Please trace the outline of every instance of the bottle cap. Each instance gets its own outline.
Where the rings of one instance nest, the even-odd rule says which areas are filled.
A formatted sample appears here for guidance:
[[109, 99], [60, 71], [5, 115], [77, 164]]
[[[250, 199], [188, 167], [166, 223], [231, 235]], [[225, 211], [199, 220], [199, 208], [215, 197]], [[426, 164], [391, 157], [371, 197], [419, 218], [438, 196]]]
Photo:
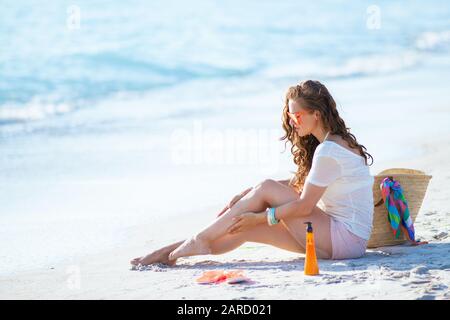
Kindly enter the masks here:
[[303, 223], [308, 225], [307, 230], [307, 232], [313, 232], [312, 223], [313, 222], [307, 222]]

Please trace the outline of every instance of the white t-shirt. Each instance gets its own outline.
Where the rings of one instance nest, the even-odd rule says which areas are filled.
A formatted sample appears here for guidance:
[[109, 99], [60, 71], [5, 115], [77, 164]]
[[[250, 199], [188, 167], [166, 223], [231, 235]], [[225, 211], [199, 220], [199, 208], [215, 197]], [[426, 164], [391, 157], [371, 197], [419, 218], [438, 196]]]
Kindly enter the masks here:
[[342, 222], [346, 226], [349, 231], [362, 238], [369, 240], [371, 233], [374, 208], [373, 197], [373, 188], [374, 178], [370, 173], [368, 165], [365, 164], [365, 159], [361, 156], [332, 141], [325, 140], [317, 146], [313, 156], [312, 167], [305, 181], [318, 186], [327, 187], [318, 204], [318, 207], [337, 220]]

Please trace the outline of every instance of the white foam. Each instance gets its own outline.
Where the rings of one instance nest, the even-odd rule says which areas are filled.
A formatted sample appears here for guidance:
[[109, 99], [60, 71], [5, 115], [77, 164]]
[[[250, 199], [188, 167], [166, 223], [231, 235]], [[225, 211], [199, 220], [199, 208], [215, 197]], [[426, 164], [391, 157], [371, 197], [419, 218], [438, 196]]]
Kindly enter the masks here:
[[417, 39], [415, 43], [416, 47], [421, 50], [435, 50], [443, 47], [450, 44], [450, 30], [445, 30], [447, 31], [435, 32], [425, 32], [421, 34], [420, 35]]
[[393, 54], [371, 55], [351, 58], [340, 64], [304, 62], [286, 65], [278, 65], [267, 69], [262, 72], [263, 75], [272, 78], [300, 77], [305, 78], [342, 78], [354, 76], [358, 76], [384, 74], [403, 70], [416, 65], [420, 62], [421, 55], [413, 51], [405, 51], [398, 54]]
[[34, 99], [25, 105], [17, 106], [12, 104], [0, 106], [0, 122], [20, 122], [37, 120], [41, 120], [49, 117], [55, 115], [67, 113], [74, 109], [68, 104], [64, 103], [48, 103], [42, 102], [36, 99]]

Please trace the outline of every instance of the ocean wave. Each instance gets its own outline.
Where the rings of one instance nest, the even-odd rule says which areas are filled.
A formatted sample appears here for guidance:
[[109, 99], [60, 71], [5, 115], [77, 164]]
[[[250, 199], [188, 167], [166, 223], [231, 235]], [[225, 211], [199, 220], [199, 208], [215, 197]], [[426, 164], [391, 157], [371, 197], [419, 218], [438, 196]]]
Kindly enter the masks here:
[[[256, 68], [251, 65], [245, 66], [229, 66], [213, 63], [187, 63], [176, 62], [172, 64], [131, 57], [121, 54], [104, 52], [95, 54], [79, 54], [62, 57], [54, 57], [45, 63], [29, 63], [25, 61], [14, 61], [12, 65], [6, 65], [0, 66], [0, 72], [2, 76], [0, 80], [0, 114], [3, 119], [41, 119], [48, 115], [68, 109], [58, 101], [67, 101], [73, 105], [92, 104], [97, 101], [106, 99], [117, 93], [141, 93], [179, 84], [190, 80], [215, 79], [246, 76], [254, 72]], [[59, 103], [37, 103], [38, 96]], [[54, 96], [61, 97], [53, 100]], [[18, 66], [25, 66], [22, 70]]]
[[271, 78], [305, 77], [327, 79], [335, 79], [352, 77], [365, 76], [384, 74], [400, 71], [414, 66], [420, 63], [420, 54], [413, 51], [408, 51], [401, 54], [377, 55], [371, 55], [359, 57], [355, 57], [348, 59], [341, 63], [320, 63], [309, 61], [285, 65], [280, 65], [268, 68], [262, 72], [262, 75]]
[[[154, 89], [160, 89], [162, 85], [162, 78], [167, 75], [165, 86], [170, 86], [189, 80], [207, 81], [213, 78], [219, 81], [225, 81], [231, 77], [260, 77], [267, 80], [289, 78], [303, 78], [334, 79], [376, 75], [400, 71], [417, 65], [421, 60], [421, 52], [408, 51], [401, 54], [381, 55], [372, 55], [350, 58], [341, 63], [319, 63], [315, 60], [308, 59], [292, 64], [271, 65], [267, 68], [257, 67], [249, 67], [242, 70], [208, 65], [196, 64], [180, 68], [166, 68], [149, 63], [125, 60], [117, 58], [97, 57], [93, 60], [98, 60], [97, 72], [102, 69], [101, 62], [124, 66], [129, 64], [131, 69], [140, 70], [149, 73], [147, 85], [140, 79], [133, 80], [133, 76], [123, 71], [123, 79], [118, 79], [112, 83], [108, 81], [101, 86], [101, 78], [91, 79], [84, 84], [80, 83], [76, 90], [72, 90], [79, 96], [65, 99], [45, 99], [33, 98], [28, 102], [22, 104], [6, 102], [0, 106], [0, 126], [24, 122], [41, 120], [55, 116], [69, 113], [86, 105], [95, 106], [99, 100], [112, 99], [119, 94], [130, 94], [135, 99], [139, 99], [139, 93], [144, 93]], [[75, 83], [69, 82], [63, 85], [64, 81], [57, 89], [67, 91]], [[183, 110], [178, 112], [183, 116], [194, 112], [185, 105]], [[155, 77], [154, 73], [161, 75], [161, 77]], [[119, 73], [116, 78], [120, 78]], [[99, 85], [95, 85], [98, 81]]]
[[425, 50], [429, 51], [445, 49], [449, 48], [450, 42], [450, 29], [445, 31], [435, 32], [425, 32], [419, 35], [416, 40], [415, 43], [416, 48], [420, 50]]
[[41, 120], [55, 115], [59, 115], [71, 112], [74, 108], [66, 103], [46, 103], [40, 102], [35, 99], [28, 103], [24, 105], [16, 106], [18, 105], [5, 105], [1, 106], [0, 111], [0, 125], [11, 124], [36, 120]]

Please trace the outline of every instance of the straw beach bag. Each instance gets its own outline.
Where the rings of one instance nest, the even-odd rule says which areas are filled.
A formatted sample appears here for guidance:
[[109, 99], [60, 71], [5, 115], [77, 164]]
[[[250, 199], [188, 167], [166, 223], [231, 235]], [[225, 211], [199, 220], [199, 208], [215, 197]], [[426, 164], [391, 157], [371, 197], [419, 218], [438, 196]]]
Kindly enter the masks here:
[[388, 219], [388, 213], [381, 196], [380, 184], [385, 177], [390, 177], [399, 182], [403, 190], [406, 201], [407, 201], [412, 221], [414, 222], [420, 209], [430, 180], [432, 176], [428, 175], [421, 171], [417, 170], [401, 168], [393, 168], [382, 171], [374, 177], [373, 193], [375, 208], [374, 206], [373, 226], [371, 236], [368, 242], [368, 247], [370, 248], [395, 245], [405, 243], [407, 239], [403, 233], [396, 240]]

